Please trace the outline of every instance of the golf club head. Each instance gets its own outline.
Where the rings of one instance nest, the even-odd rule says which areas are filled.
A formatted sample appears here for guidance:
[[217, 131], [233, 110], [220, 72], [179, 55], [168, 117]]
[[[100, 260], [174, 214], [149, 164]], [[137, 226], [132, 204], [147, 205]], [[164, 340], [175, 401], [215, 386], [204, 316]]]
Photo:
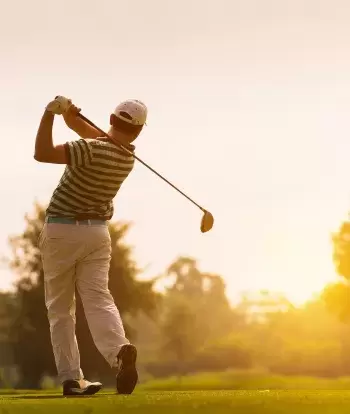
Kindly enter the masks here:
[[204, 214], [201, 221], [201, 224], [200, 228], [202, 233], [204, 233], [209, 231], [212, 229], [214, 222], [214, 218], [212, 214], [208, 211], [204, 210]]

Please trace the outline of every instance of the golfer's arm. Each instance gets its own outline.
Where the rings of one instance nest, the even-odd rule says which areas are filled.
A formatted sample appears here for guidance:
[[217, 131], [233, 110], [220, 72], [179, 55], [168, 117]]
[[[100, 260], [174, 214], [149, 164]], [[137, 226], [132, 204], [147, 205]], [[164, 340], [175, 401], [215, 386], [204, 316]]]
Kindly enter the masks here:
[[35, 152], [34, 159], [38, 160], [42, 159], [47, 153], [52, 152], [53, 148], [54, 148], [52, 135], [52, 131], [54, 120], [54, 114], [50, 112], [45, 111], [43, 115], [37, 132], [35, 146]]
[[90, 138], [92, 139], [101, 137], [101, 133], [99, 131], [88, 124], [82, 119], [78, 117], [76, 117], [72, 119], [65, 118], [64, 114], [63, 117], [68, 127], [78, 134], [81, 138]]
[[40, 162], [60, 164], [65, 164], [67, 160], [66, 151], [64, 146], [60, 145], [54, 146], [53, 141], [52, 132], [54, 120], [54, 114], [50, 112], [45, 111], [42, 117], [37, 133], [35, 145], [35, 150], [34, 159]]

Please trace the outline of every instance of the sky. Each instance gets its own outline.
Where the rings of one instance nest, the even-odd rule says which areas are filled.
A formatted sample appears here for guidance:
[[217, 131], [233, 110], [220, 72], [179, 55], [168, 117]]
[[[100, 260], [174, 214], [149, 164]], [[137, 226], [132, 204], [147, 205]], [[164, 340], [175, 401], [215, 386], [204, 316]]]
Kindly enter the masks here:
[[[264, 289], [286, 293], [291, 300], [300, 303], [321, 290], [325, 284], [336, 280], [332, 259], [331, 234], [347, 216], [350, 205], [350, 119], [350, 2], [343, 0], [122, 0], [0, 1], [0, 124], [4, 151], [1, 164], [0, 255], [9, 256], [8, 237], [24, 230], [24, 214], [32, 211], [34, 200], [47, 204], [65, 167], [38, 163], [33, 158], [35, 136], [45, 105], [57, 95], [67, 96], [96, 124], [107, 130], [109, 115], [120, 101], [130, 98], [142, 99], [149, 108], [148, 126], [137, 141], [136, 154], [214, 214], [215, 220], [213, 231], [203, 234], [199, 231], [202, 212], [138, 163], [115, 200], [115, 219], [134, 222], [126, 240], [134, 247], [134, 254], [146, 277], [158, 275], [180, 254], [195, 257], [201, 270], [220, 274], [224, 277], [230, 299], [235, 300], [242, 291]], [[61, 143], [78, 138], [58, 116], [54, 126], [54, 143]], [[10, 288], [16, 276], [3, 265], [0, 269], [0, 289]]]

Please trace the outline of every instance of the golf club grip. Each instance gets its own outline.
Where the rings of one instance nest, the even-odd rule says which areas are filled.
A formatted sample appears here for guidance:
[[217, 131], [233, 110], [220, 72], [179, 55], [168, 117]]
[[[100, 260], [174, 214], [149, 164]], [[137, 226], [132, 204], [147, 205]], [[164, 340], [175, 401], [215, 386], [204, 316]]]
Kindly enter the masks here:
[[[113, 140], [119, 147], [130, 155], [132, 156], [160, 178], [172, 187], [190, 201], [205, 213], [206, 211], [205, 209], [198, 204], [169, 181], [151, 167], [137, 156], [131, 151], [124, 147], [121, 143], [118, 143], [114, 140]], [[91, 121], [79, 112], [77, 116], [96, 129], [104, 136], [108, 138], [109, 136], [108, 134], [98, 127]]]

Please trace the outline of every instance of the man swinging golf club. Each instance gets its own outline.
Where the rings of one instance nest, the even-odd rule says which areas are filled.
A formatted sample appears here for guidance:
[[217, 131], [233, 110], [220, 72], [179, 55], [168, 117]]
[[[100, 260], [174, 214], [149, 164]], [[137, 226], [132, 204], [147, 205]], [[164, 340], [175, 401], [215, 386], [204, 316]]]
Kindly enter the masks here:
[[[101, 132], [79, 117], [80, 110], [67, 98], [58, 96], [46, 106], [36, 137], [34, 158], [40, 162], [67, 165], [47, 209], [45, 223], [39, 238], [39, 247], [41, 252], [44, 272], [45, 299], [50, 327], [52, 346], [59, 378], [63, 385], [63, 395], [93, 395], [101, 389], [102, 383], [85, 381], [80, 365], [80, 356], [75, 333], [75, 286], [80, 294], [88, 324], [96, 347], [112, 368], [116, 369], [116, 391], [121, 394], [129, 394], [133, 392], [138, 379], [136, 364], [137, 350], [126, 338], [120, 314], [108, 289], [108, 278], [111, 250], [111, 241], [108, 229], [108, 221], [113, 217], [113, 200], [122, 184], [134, 167], [133, 152], [135, 148], [132, 143], [142, 130], [147, 118], [147, 107], [139, 100], [130, 100], [120, 103], [110, 117], [111, 127], [107, 137], [101, 137]], [[63, 115], [66, 124], [82, 138], [62, 145], [53, 145], [52, 131], [55, 115]], [[130, 151], [125, 153], [117, 144], [122, 145]]]

